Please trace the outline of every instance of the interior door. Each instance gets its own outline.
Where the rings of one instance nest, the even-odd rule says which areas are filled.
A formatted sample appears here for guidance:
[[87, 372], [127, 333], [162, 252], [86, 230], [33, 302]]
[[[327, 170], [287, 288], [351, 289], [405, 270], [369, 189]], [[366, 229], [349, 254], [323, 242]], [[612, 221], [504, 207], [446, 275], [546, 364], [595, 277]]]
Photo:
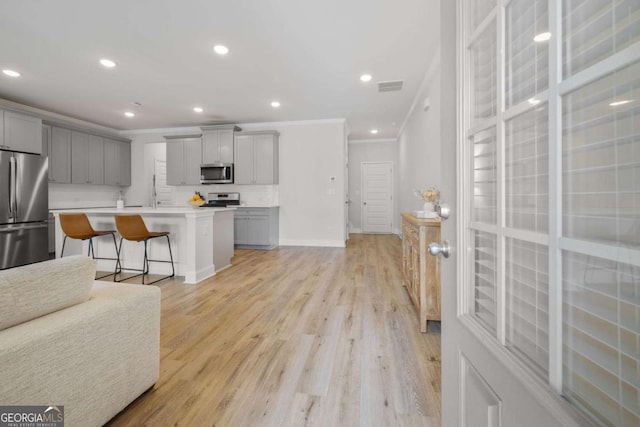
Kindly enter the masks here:
[[393, 185], [392, 181], [393, 171], [392, 162], [366, 162], [362, 164], [362, 195], [363, 203], [362, 216], [363, 233], [392, 233], [392, 214]]
[[[605, 410], [599, 415], [603, 425], [636, 425], [629, 396], [638, 397], [625, 382], [611, 379], [625, 369], [608, 362], [609, 358], [623, 364], [634, 358], [615, 353], [616, 340], [605, 352], [598, 331], [566, 339], [572, 332], [562, 314], [571, 312], [571, 299], [577, 300], [576, 322], [586, 332], [591, 323], [604, 324], [586, 309], [593, 304], [601, 317], [606, 309], [595, 299], [578, 294], [586, 274], [574, 278], [568, 291], [562, 279], [562, 269], [577, 269], [579, 262], [557, 261], [570, 249], [596, 252], [599, 248], [568, 241], [564, 252], [558, 246], [563, 207], [591, 200], [577, 195], [563, 202], [563, 179], [579, 169], [565, 160], [569, 155], [586, 162], [583, 152], [590, 138], [604, 138], [609, 145], [588, 161], [609, 157], [615, 148], [615, 115], [607, 116], [614, 126], [602, 119], [589, 121], [589, 107], [594, 101], [610, 103], [607, 92], [599, 85], [572, 104], [559, 99], [590, 80], [609, 73], [600, 66], [561, 86], [563, 64], [588, 67], [582, 56], [587, 49], [568, 49], [570, 45], [588, 40], [589, 26], [595, 31], [594, 41], [606, 37], [585, 18], [601, 15], [609, 29], [611, 2], [551, 2], [544, 0], [475, 1], [441, 2], [441, 40], [457, 40], [458, 48], [443, 46], [441, 60], [441, 85], [443, 93], [457, 93], [457, 109], [443, 96], [442, 200], [451, 204], [452, 216], [442, 224], [442, 238], [452, 241], [452, 257], [442, 261], [442, 426], [587, 426], [593, 424], [579, 410], [588, 407]], [[563, 24], [582, 26], [580, 37], [562, 37]], [[571, 118], [580, 122], [574, 139], [569, 139]], [[573, 406], [568, 403], [573, 386], [582, 394]], [[583, 166], [580, 177], [569, 182], [574, 185], [586, 185]], [[562, 53], [579, 55], [575, 62], [560, 60]], [[567, 139], [579, 146], [573, 153], [562, 145]], [[577, 7], [596, 11], [581, 10], [575, 15], [583, 19], [566, 19]], [[587, 126], [602, 125], [597, 132], [582, 132]], [[575, 358], [571, 346], [590, 357]], [[623, 332], [610, 328], [611, 333], [623, 341]], [[623, 400], [619, 406], [606, 392]], [[612, 111], [598, 105], [596, 111]], [[458, 117], [453, 127], [448, 118]], [[632, 376], [637, 383], [637, 366]]]
[[153, 181], [155, 198], [158, 206], [169, 206], [173, 204], [173, 187], [168, 185], [167, 184], [167, 172], [166, 161], [161, 159], [154, 159], [154, 172]]

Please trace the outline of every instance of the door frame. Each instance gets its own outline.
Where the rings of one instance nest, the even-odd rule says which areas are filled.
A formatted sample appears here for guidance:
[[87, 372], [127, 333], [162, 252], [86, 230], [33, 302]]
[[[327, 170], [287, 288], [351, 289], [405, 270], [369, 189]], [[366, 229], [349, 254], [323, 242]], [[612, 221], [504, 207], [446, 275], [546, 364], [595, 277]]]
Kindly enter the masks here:
[[[361, 233], [366, 233], [364, 223], [364, 190], [365, 186], [364, 185], [365, 179], [364, 166], [370, 164], [382, 164], [390, 166], [390, 193], [391, 197], [390, 202], [390, 212], [391, 222], [390, 229], [388, 234], [394, 234], [395, 219], [394, 216], [395, 209], [394, 208], [395, 199], [394, 184], [394, 161], [363, 161], [360, 165], [361, 176], [360, 183], [361, 184], [360, 191], [361, 195], [360, 206]], [[379, 233], [383, 235], [387, 233]]]

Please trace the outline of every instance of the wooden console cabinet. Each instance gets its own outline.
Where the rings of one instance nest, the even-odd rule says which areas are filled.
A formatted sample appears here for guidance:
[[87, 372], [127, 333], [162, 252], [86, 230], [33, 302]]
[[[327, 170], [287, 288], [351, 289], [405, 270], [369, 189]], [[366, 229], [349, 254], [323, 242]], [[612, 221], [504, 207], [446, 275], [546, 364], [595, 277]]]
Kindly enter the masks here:
[[441, 290], [439, 257], [431, 256], [428, 252], [428, 245], [432, 242], [440, 242], [440, 219], [422, 219], [407, 213], [402, 213], [403, 255], [403, 283], [418, 313], [421, 332], [427, 332], [428, 321], [436, 320], [440, 321], [441, 304], [440, 300]]

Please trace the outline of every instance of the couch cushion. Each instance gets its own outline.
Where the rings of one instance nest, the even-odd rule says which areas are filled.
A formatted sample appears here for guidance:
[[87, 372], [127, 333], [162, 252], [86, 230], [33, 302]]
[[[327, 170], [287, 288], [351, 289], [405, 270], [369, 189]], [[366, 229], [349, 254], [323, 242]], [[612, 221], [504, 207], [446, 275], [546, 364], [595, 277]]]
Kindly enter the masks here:
[[50, 313], [88, 300], [95, 274], [96, 266], [94, 259], [84, 256], [72, 256], [63, 258], [0, 271], [0, 330], [4, 329]]

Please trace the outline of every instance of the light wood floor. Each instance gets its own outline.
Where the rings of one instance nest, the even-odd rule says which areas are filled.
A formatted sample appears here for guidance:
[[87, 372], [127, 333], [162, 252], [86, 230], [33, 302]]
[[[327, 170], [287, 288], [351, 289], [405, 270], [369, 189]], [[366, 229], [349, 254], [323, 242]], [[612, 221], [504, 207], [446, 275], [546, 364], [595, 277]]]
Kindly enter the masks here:
[[431, 322], [429, 334], [420, 334], [416, 313], [401, 282], [401, 241], [394, 235], [352, 235], [346, 249], [326, 248], [282, 248], [271, 251], [237, 250], [233, 266], [199, 285], [185, 285], [174, 279], [156, 284], [162, 289], [161, 344], [161, 373], [158, 383], [110, 422], [110, 426], [307, 426], [440, 426], [440, 334], [438, 322]]

